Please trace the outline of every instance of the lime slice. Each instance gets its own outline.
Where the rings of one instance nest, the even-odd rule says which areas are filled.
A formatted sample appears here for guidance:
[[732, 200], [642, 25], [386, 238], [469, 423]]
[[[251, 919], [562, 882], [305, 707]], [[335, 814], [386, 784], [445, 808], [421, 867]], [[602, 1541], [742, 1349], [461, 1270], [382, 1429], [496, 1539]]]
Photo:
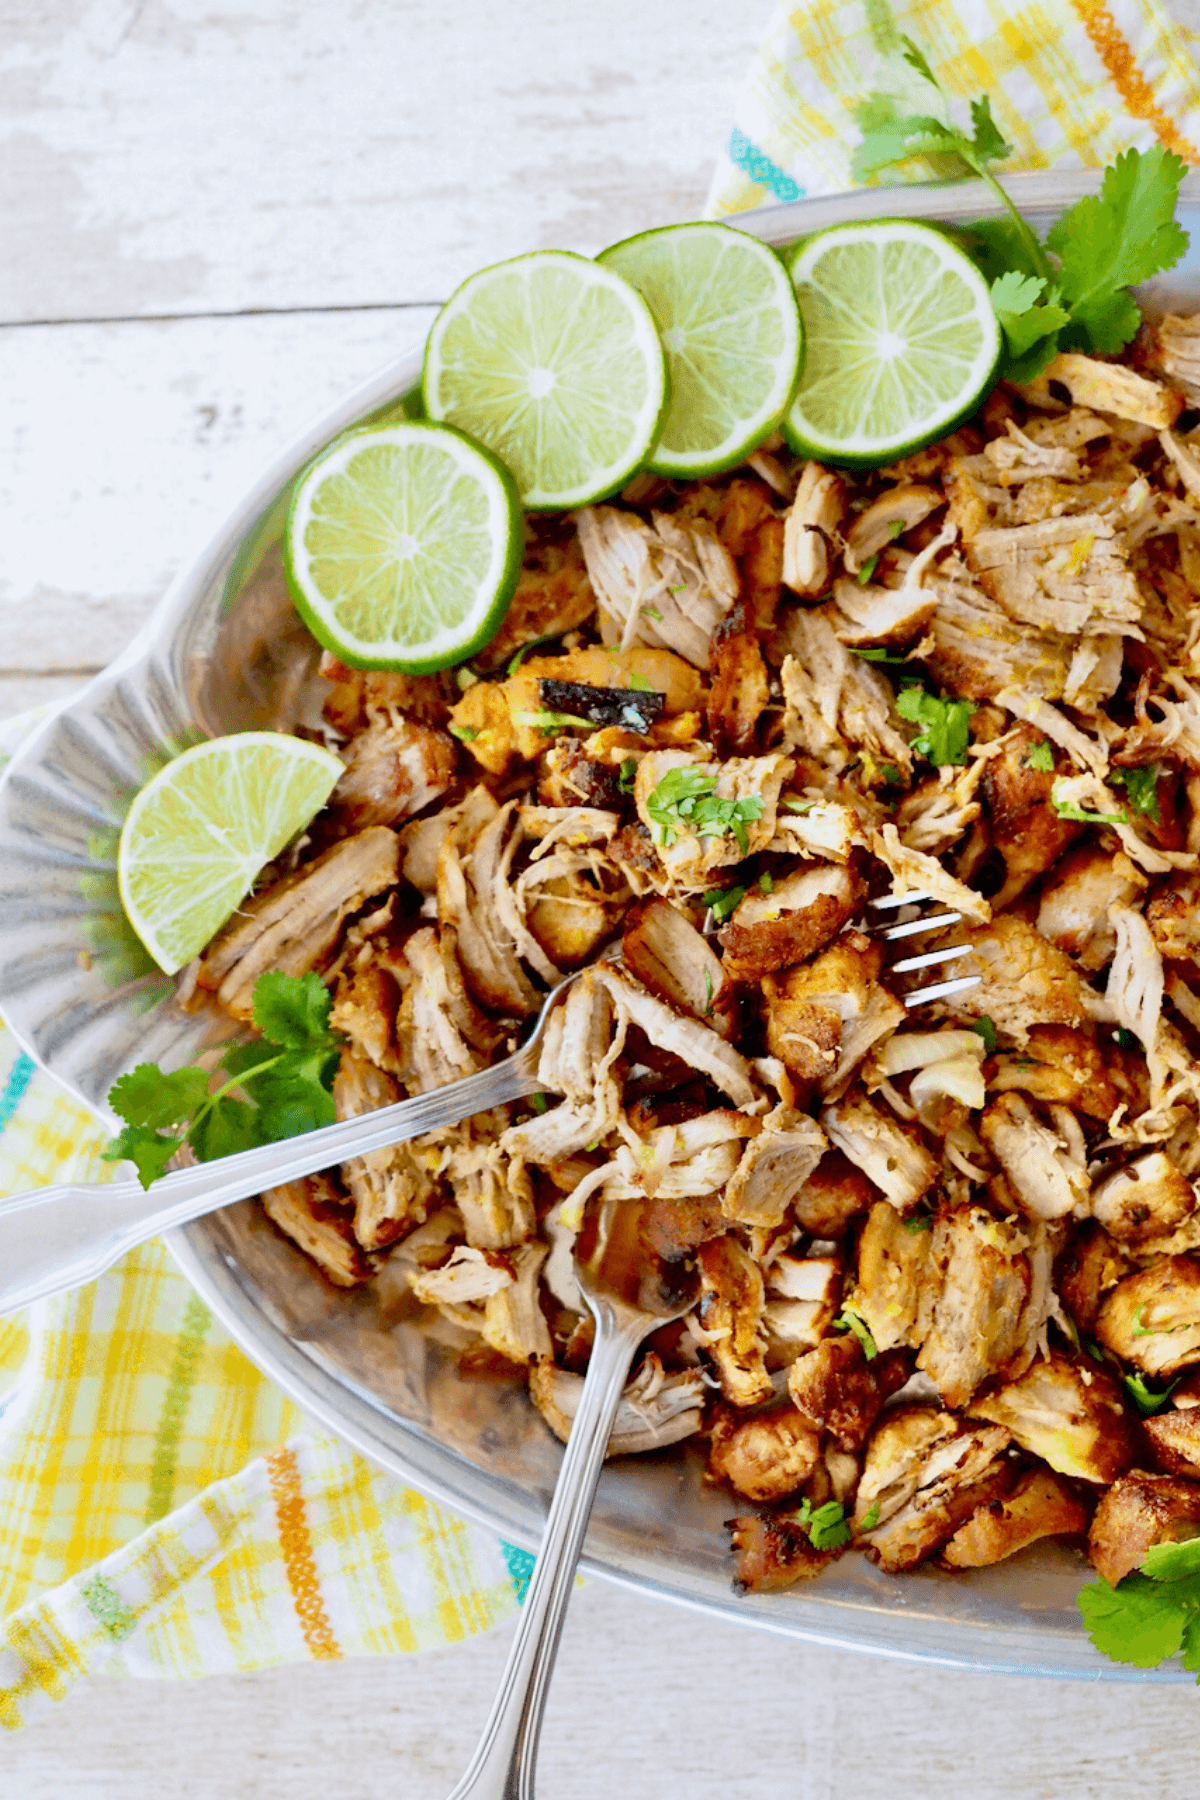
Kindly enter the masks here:
[[671, 478], [708, 475], [736, 466], [778, 427], [791, 399], [800, 370], [803, 336], [796, 296], [782, 262], [772, 250], [748, 234], [717, 223], [687, 223], [643, 233], [607, 248], [596, 260], [633, 283], [648, 302], [658, 324], [668, 356], [671, 397], [666, 423], [646, 466]]
[[512, 472], [526, 506], [535, 508], [567, 508], [603, 497], [620, 487], [645, 460], [661, 428], [667, 401], [666, 359], [649, 306], [621, 276], [582, 257], [561, 251], [538, 251], [480, 271], [462, 284], [435, 319], [426, 350], [421, 391], [428, 416], [455, 424], [492, 450]]
[[278, 733], [256, 731], [207, 741], [182, 753], [156, 774], [137, 795], [122, 828], [118, 853], [119, 891], [130, 923], [161, 969], [172, 975], [206, 946], [249, 892], [260, 870], [310, 821], [325, 802], [344, 768], [338, 756], [309, 742]]
[[784, 434], [796, 450], [824, 461], [862, 467], [885, 463], [935, 440], [972, 413], [993, 379], [1002, 341], [985, 282], [968, 258], [940, 233], [924, 225], [898, 220], [833, 227], [798, 245], [788, 258], [805, 328], [806, 362], [796, 397], [783, 423]]
[[424, 673], [462, 661], [496, 634], [516, 584], [523, 550], [522, 514], [512, 479], [495, 458], [454, 429], [411, 420], [363, 430], [338, 439], [310, 467], [296, 487], [284, 536], [290, 590], [299, 611], [318, 641], [350, 666]]

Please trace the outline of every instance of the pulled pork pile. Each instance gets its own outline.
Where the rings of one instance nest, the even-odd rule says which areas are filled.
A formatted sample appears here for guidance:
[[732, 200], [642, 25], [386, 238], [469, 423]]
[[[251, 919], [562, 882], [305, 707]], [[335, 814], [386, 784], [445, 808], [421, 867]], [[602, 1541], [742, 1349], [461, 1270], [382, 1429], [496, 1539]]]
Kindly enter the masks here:
[[[894, 1572], [937, 1554], [952, 1569], [991, 1564], [1046, 1534], [1089, 1532], [1095, 1566], [1114, 1581], [1154, 1542], [1200, 1527], [1200, 472], [1198, 320], [1165, 320], [1129, 367], [1064, 354], [1028, 389], [998, 388], [972, 425], [895, 466], [852, 478], [768, 447], [728, 478], [680, 485], [640, 476], [615, 502], [529, 522], [525, 570], [501, 634], [466, 670], [419, 678], [352, 671], [327, 659], [327, 719], [347, 768], [297, 867], [256, 896], [202, 958], [196, 981], [240, 1020], [263, 967], [323, 973], [346, 1044], [334, 1093], [341, 1118], [441, 1085], [507, 1055], [561, 974], [589, 965], [551, 1021], [539, 1075], [556, 1100], [514, 1105], [263, 1197], [268, 1214], [340, 1285], [371, 1281], [385, 1265], [450, 1337], [519, 1366], [550, 1429], [567, 1436], [592, 1332], [572, 1274], [571, 1243], [589, 1199], [642, 1199], [648, 1252], [698, 1261], [703, 1289], [693, 1315], [652, 1337], [625, 1395], [610, 1449], [635, 1453], [706, 1433], [711, 1474], [745, 1503], [732, 1528], [740, 1582], [775, 1587], [814, 1573], [851, 1543]], [[911, 1014], [869, 921], [871, 899], [922, 892], [963, 915], [953, 935], [979, 984]]]

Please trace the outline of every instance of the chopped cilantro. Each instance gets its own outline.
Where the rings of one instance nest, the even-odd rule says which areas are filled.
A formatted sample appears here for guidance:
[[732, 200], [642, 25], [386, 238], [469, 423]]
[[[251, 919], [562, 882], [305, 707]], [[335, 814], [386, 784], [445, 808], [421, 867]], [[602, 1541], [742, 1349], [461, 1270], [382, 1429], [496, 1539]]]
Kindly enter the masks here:
[[702, 903], [711, 909], [715, 918], [722, 922], [728, 918], [745, 896], [747, 889], [743, 886], [733, 886], [727, 889], [714, 888], [705, 892], [702, 896]]
[[253, 1146], [279, 1141], [334, 1122], [332, 1084], [342, 1041], [329, 1027], [330, 993], [315, 972], [299, 978], [269, 970], [258, 977], [253, 992], [253, 1019], [261, 1039], [228, 1047], [217, 1065], [230, 1078], [210, 1093], [210, 1073], [196, 1066], [165, 1073], [155, 1064], [143, 1063], [114, 1083], [107, 1099], [126, 1127], [103, 1151], [104, 1161], [132, 1160], [145, 1189], [164, 1172], [172, 1158], [186, 1142], [200, 1161], [213, 1160]]
[[806, 1529], [813, 1548], [819, 1551], [839, 1548], [851, 1541], [852, 1530], [846, 1519], [844, 1506], [839, 1501], [830, 1501], [815, 1509], [806, 1497], [792, 1516], [797, 1523]]
[[647, 692], [652, 691], [652, 685], [647, 676], [638, 671], [633, 671], [630, 675], [630, 688], [634, 691]]
[[1054, 752], [1052, 743], [1047, 739], [1043, 739], [1033, 745], [1023, 760], [1026, 767], [1042, 772], [1052, 772], [1054, 768]]
[[813, 809], [817, 803], [812, 800], [802, 800], [792, 796], [784, 796], [779, 803], [780, 810], [799, 815], [807, 813]]
[[1113, 770], [1110, 777], [1111, 783], [1125, 787], [1134, 812], [1149, 817], [1154, 824], [1160, 824], [1160, 815], [1157, 788], [1160, 771], [1156, 764], [1144, 767]]
[[904, 687], [898, 696], [896, 704], [901, 717], [921, 727], [919, 733], [912, 741], [912, 749], [938, 767], [965, 764], [969, 737], [969, 721], [975, 709], [972, 702], [942, 698], [913, 683]]
[[544, 1115], [548, 1109], [548, 1103], [543, 1093], [537, 1093], [531, 1097], [531, 1104], [534, 1110], [539, 1114]]
[[1151, 1416], [1162, 1411], [1165, 1407], [1170, 1395], [1178, 1384], [1179, 1377], [1160, 1390], [1152, 1388], [1139, 1373], [1123, 1376], [1124, 1385], [1140, 1416]]
[[878, 1524], [880, 1519], [880, 1504], [877, 1499], [865, 1515], [859, 1529], [864, 1532], [872, 1531]]
[[1051, 794], [1051, 800], [1058, 817], [1079, 822], [1109, 824], [1127, 824], [1127, 816], [1123, 808], [1118, 814], [1106, 814], [1090, 811], [1062, 797], [1065, 780], [1061, 778], [1054, 783]]
[[1102, 1579], [1082, 1586], [1077, 1603], [1094, 1646], [1113, 1659], [1149, 1669], [1181, 1651], [1183, 1668], [1200, 1676], [1200, 1536], [1153, 1546], [1145, 1553], [1140, 1571], [1129, 1574], [1115, 1588]]
[[1114, 1037], [1119, 1047], [1131, 1051], [1136, 1051], [1142, 1049], [1141, 1041], [1134, 1032], [1124, 1027], [1117, 1027], [1114, 1032]]
[[833, 1322], [833, 1329], [851, 1332], [856, 1338], [861, 1346], [868, 1361], [873, 1359], [878, 1353], [877, 1347], [870, 1331], [863, 1319], [852, 1308], [844, 1307], [842, 1312]]
[[974, 1031], [982, 1038], [986, 1054], [990, 1056], [995, 1053], [997, 1042], [997, 1030], [994, 1022], [990, 1016], [983, 1015], [971, 1025], [970, 1029]]
[[471, 742], [480, 735], [479, 729], [471, 726], [457, 725], [452, 724], [449, 728], [451, 735], [465, 743]]
[[537, 728], [547, 735], [565, 728], [582, 728], [592, 732], [595, 728], [595, 722], [579, 715], [543, 709], [529, 711], [516, 711], [511, 714], [513, 724]]
[[721, 836], [732, 832], [743, 854], [748, 853], [749, 845], [745, 824], [761, 818], [764, 802], [760, 796], [752, 795], [739, 799], [722, 798], [716, 795], [717, 776], [697, 766], [681, 766], [670, 769], [646, 799], [646, 810], [659, 832], [659, 842], [662, 847], [670, 846], [685, 826], [691, 826], [699, 836]]
[[590, 1153], [596, 1151], [599, 1147], [600, 1140], [594, 1140], [584, 1147], [586, 1153]]
[[455, 670], [455, 682], [460, 691], [464, 692], [471, 687], [478, 684], [480, 678], [469, 667], [461, 666]]
[[774, 883], [771, 874], [764, 870], [759, 876], [758, 881], [758, 885], [762, 893], [769, 896], [774, 891]]
[[908, 1216], [903, 1222], [905, 1231], [913, 1236], [931, 1229], [934, 1221], [933, 1214], [926, 1212], [919, 1212]]
[[866, 586], [871, 580], [879, 563], [879, 552], [865, 560], [858, 571], [857, 578], [859, 585]]
[[904, 529], [904, 523], [900, 518], [889, 521], [888, 528], [889, 536], [893, 542], [897, 541], [902, 534]]
[[622, 792], [632, 793], [637, 770], [637, 760], [631, 757], [624, 759], [620, 766], [619, 775], [619, 787]]
[[713, 1013], [714, 988], [710, 969], [706, 966], [704, 970], [706, 993], [705, 1016], [711, 1017]]
[[[641, 616], [645, 617], [657, 623], [661, 623], [663, 618], [662, 612], [652, 606], [644, 605], [639, 608]], [[631, 684], [635, 687], [638, 685], [635, 679]]]
[[880, 646], [863, 648], [850, 646], [851, 652], [864, 660], [882, 663], [894, 663], [899, 666], [908, 660], [904, 657], [894, 655], [888, 646]]

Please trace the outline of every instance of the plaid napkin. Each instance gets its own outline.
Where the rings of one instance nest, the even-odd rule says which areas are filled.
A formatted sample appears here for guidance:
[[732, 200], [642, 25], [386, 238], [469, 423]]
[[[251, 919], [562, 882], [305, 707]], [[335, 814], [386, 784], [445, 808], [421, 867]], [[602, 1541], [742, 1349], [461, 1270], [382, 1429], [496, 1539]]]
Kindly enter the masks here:
[[[161, 1244], [143, 1247], [92, 1286], [0, 1325], [0, 1724], [14, 1729], [88, 1673], [182, 1677], [341, 1656], [417, 1650], [482, 1632], [512, 1615], [526, 1588], [533, 1558], [408, 1490], [317, 1429], [248, 1362], [174, 1268]], [[808, 0], [779, 7], [747, 79], [709, 203], [714, 216], [850, 186], [849, 155], [857, 137], [849, 108], [865, 90], [912, 80], [897, 51], [901, 31], [917, 37], [951, 97], [991, 92], [999, 125], [1016, 147], [1014, 166], [1103, 164], [1122, 148], [1159, 141], [1200, 162], [1200, 79], [1191, 56], [1200, 39], [1151, 0], [907, 0]], [[0, 1025], [0, 1195], [60, 1179], [104, 1180], [115, 1172], [97, 1159], [104, 1130], [21, 1053]], [[0, 727], [0, 764], [34, 719]]]

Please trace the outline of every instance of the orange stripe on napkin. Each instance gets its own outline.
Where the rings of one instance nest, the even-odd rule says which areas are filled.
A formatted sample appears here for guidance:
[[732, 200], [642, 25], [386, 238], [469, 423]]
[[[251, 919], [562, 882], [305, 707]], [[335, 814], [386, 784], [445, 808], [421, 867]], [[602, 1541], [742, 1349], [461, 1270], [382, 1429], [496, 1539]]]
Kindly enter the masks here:
[[1102, 0], [1071, 0], [1093, 46], [1132, 116], [1146, 121], [1164, 145], [1187, 162], [1200, 164], [1200, 152], [1181, 132], [1156, 102], [1152, 89], [1137, 65], [1130, 45]]
[[314, 1659], [339, 1659], [341, 1655], [322, 1601], [296, 1458], [288, 1445], [281, 1445], [268, 1453], [265, 1459], [275, 1508], [279, 1540], [292, 1599], [307, 1648]]

